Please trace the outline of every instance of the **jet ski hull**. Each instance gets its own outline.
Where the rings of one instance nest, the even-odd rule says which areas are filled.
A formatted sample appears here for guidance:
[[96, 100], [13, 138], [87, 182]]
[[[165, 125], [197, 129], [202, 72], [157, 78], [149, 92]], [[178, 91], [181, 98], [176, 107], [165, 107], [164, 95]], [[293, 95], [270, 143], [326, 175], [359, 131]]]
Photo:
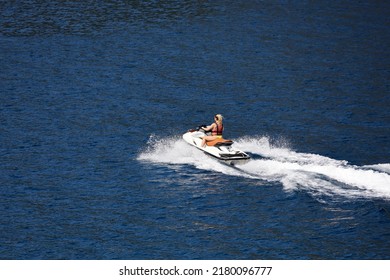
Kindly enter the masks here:
[[234, 148], [232, 145], [233, 141], [227, 140], [217, 141], [220, 142], [212, 146], [207, 145], [203, 147], [202, 144], [202, 137], [207, 135], [201, 131], [189, 131], [183, 135], [183, 139], [189, 144], [201, 150], [207, 154], [212, 156], [228, 164], [238, 164], [247, 162], [250, 158], [250, 156], [244, 152]]

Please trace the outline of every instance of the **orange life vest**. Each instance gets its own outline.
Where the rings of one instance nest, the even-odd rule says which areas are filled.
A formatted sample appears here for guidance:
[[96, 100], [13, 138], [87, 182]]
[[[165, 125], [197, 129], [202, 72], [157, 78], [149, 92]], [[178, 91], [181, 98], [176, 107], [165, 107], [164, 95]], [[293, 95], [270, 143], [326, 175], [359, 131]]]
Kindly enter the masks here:
[[215, 125], [212, 131], [212, 135], [215, 136], [222, 136], [223, 128], [223, 124], [220, 125], [220, 126], [216, 123], [215, 122], [216, 126]]

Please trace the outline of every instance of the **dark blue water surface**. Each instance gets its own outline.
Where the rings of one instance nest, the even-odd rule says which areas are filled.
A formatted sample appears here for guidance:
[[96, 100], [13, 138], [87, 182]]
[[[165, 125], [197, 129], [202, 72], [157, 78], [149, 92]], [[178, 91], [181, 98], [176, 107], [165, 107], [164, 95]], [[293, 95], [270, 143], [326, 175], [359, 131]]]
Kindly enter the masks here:
[[[385, 1], [46, 1], [1, 1], [0, 6], [0, 195], [0, 259], [390, 259], [390, 3]], [[180, 137], [186, 130], [202, 123], [210, 124], [215, 113], [225, 115], [225, 137], [235, 140], [235, 146], [253, 155], [252, 161], [236, 169], [222, 164], [187, 145]]]

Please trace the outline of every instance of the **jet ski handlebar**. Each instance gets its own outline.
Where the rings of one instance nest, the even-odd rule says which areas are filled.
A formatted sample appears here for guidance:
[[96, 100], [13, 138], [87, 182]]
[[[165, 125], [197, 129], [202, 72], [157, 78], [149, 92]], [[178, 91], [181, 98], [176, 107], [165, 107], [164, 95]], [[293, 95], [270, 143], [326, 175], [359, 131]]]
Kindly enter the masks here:
[[201, 125], [199, 125], [196, 129], [197, 131], [201, 130], [205, 130], [202, 128], [206, 128], [208, 126], [203, 124]]
[[203, 129], [207, 127], [208, 126], [203, 124], [198, 126], [194, 129], [189, 129], [188, 132], [190, 132], [203, 131], [205, 133], [207, 132]]

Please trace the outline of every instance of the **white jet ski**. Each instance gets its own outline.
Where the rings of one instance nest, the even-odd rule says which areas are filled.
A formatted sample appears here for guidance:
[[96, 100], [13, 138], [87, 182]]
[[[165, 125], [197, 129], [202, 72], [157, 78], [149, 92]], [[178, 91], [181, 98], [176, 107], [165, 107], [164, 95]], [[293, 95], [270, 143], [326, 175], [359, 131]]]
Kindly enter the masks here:
[[250, 156], [244, 152], [233, 147], [232, 148], [233, 141], [221, 138], [206, 142], [206, 146], [202, 147], [202, 137], [207, 135], [205, 131], [200, 127], [190, 130], [183, 135], [183, 139], [188, 143], [210, 155], [228, 164], [234, 165], [234, 164], [238, 163], [238, 164], [247, 162], [250, 158]]

